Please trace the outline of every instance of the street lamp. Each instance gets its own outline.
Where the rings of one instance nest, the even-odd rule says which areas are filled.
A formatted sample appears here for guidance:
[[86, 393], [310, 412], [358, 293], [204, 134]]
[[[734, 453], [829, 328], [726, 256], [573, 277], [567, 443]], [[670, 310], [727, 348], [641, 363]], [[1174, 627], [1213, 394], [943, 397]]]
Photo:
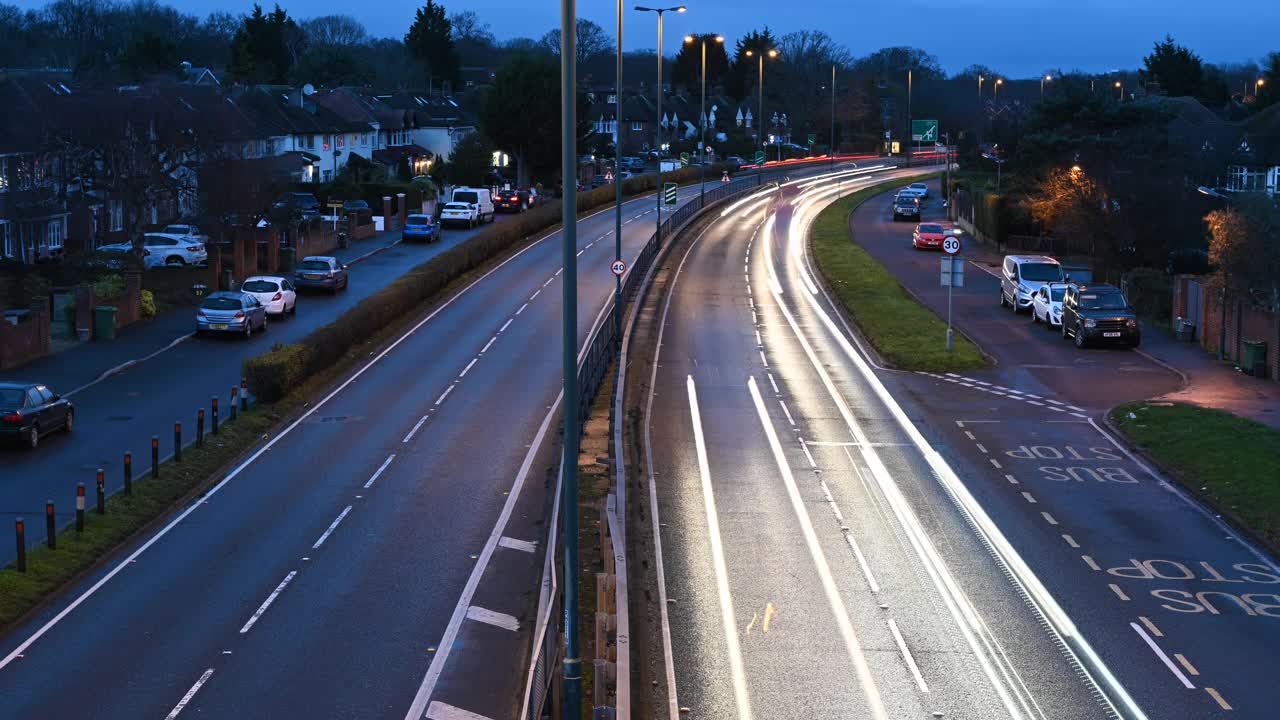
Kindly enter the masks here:
[[836, 97], [835, 94], [836, 72], [836, 64], [833, 62], [832, 69], [831, 94], [831, 140], [829, 149], [830, 161], [830, 167], [834, 169], [836, 151], [835, 112]]
[[636, 11], [656, 13], [658, 18], [657, 28], [658, 32], [657, 49], [658, 70], [657, 79], [657, 113], [658, 121], [656, 125], [658, 160], [656, 229], [655, 234], [657, 245], [661, 245], [661, 232], [663, 193], [661, 148], [662, 144], [661, 126], [662, 122], [662, 99], [663, 93], [662, 80], [663, 58], [662, 50], [663, 42], [663, 20], [665, 12], [674, 12], [683, 13], [688, 9], [685, 5], [671, 7], [655, 8], [640, 6], [633, 7]]
[[998, 100], [998, 93], [999, 87], [1004, 84], [1003, 78], [997, 78], [994, 84], [993, 99]]
[[982, 86], [985, 78], [980, 73], [977, 77], [977, 97], [980, 104], [981, 101]]
[[1123, 102], [1123, 84], [1120, 80], [1114, 81], [1114, 86], [1118, 92], [1118, 100]]
[[[701, 113], [699, 121], [700, 128], [699, 151], [700, 185], [700, 205], [705, 205], [705, 133], [707, 118], [705, 103], [706, 81], [706, 50], [708, 37], [704, 34], [701, 38]], [[696, 41], [693, 35], [685, 36], [685, 42], [691, 44]], [[715, 35], [714, 42], [719, 43], [725, 42], [723, 36]]]
[[1260, 77], [1255, 80], [1255, 86], [1253, 95], [1256, 99], [1260, 87], [1265, 85], [1265, 78]]
[[758, 53], [752, 50], [746, 50], [745, 55], [749, 57], [753, 56], [758, 57], [758, 97], [759, 95], [757, 122], [757, 140], [763, 140], [764, 119], [763, 108], [763, 62], [765, 55], [772, 59], [778, 57], [778, 50], [771, 48], [766, 51], [762, 51]]
[[1040, 82], [1040, 99], [1043, 104], [1044, 97], [1044, 91], [1045, 83], [1052, 81], [1052, 75], [1045, 75]]

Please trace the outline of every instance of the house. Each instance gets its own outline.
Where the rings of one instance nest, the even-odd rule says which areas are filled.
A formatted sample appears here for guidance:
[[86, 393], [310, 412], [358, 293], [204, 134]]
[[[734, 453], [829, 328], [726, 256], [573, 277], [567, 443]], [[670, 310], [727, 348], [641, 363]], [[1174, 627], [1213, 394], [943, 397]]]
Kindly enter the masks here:
[[6, 109], [0, 117], [0, 257], [30, 263], [59, 257], [63, 254], [69, 213], [61, 192], [60, 182], [63, 174], [62, 159], [42, 123], [32, 119], [45, 117], [44, 107], [53, 99], [73, 94], [69, 73], [57, 72], [0, 70], [0, 106]]
[[[416, 159], [429, 161], [425, 164], [414, 167], [414, 174], [423, 174], [428, 169], [426, 165], [438, 158], [448, 158], [462, 138], [476, 130], [475, 121], [464, 112], [452, 98], [434, 97], [426, 93], [409, 91], [396, 93], [371, 95], [370, 99], [379, 115], [385, 119], [389, 131], [383, 137], [387, 140], [381, 149], [412, 146], [425, 151], [426, 155], [418, 154]], [[397, 126], [398, 134], [392, 127]]]
[[191, 85], [196, 85], [220, 87], [221, 83], [217, 76], [210, 68], [204, 67], [194, 67], [190, 62], [182, 61], [180, 68], [182, 82]]
[[595, 139], [603, 143], [620, 143], [623, 154], [635, 154], [652, 149], [660, 133], [663, 144], [686, 141], [698, 141], [700, 122], [706, 122], [706, 142], [713, 148], [734, 128], [750, 129], [753, 116], [748, 103], [740, 103], [720, 94], [709, 94], [706, 99], [706, 118], [702, 115], [701, 95], [687, 95], [668, 92], [664, 94], [661, 118], [657, 113], [656, 97], [644, 87], [623, 93], [621, 114], [617, 109], [617, 96], [610, 87], [601, 86], [588, 91], [589, 115]]

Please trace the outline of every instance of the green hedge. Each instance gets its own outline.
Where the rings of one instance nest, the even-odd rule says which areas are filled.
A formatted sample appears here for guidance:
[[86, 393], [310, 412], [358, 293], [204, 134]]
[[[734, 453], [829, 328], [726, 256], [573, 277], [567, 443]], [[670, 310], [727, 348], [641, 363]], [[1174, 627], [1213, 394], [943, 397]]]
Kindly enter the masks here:
[[305, 379], [310, 368], [310, 349], [302, 344], [275, 345], [271, 350], [264, 354], [246, 360], [243, 367], [244, 375], [258, 399], [267, 402], [275, 402], [283, 398], [291, 389], [300, 385]]

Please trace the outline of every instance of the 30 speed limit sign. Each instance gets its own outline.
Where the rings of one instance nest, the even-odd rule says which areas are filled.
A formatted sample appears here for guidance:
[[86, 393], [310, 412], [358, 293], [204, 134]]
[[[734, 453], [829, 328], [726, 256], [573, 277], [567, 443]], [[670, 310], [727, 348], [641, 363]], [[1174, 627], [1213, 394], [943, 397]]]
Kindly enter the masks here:
[[625, 274], [627, 266], [624, 260], [615, 260], [611, 266], [611, 270], [614, 275], [618, 277], [622, 277]]
[[954, 236], [948, 236], [943, 241], [942, 247], [945, 252], [952, 255], [957, 254], [961, 248], [961, 243], [959, 238]]

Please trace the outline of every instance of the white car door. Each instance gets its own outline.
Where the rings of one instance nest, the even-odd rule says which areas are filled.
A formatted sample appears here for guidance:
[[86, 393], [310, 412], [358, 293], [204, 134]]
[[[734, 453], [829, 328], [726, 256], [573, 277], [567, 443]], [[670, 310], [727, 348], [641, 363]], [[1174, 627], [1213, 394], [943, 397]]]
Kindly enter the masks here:
[[1037, 320], [1050, 321], [1050, 301], [1047, 286], [1042, 286], [1033, 297], [1033, 318]]

